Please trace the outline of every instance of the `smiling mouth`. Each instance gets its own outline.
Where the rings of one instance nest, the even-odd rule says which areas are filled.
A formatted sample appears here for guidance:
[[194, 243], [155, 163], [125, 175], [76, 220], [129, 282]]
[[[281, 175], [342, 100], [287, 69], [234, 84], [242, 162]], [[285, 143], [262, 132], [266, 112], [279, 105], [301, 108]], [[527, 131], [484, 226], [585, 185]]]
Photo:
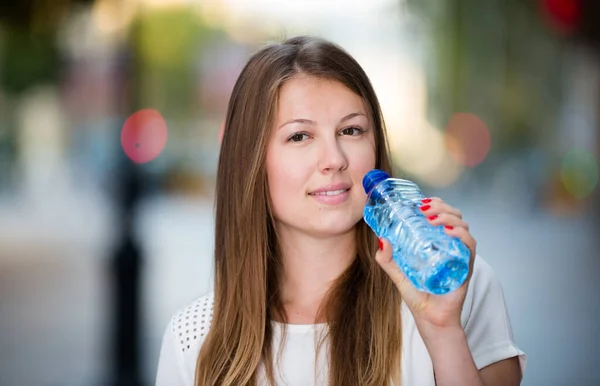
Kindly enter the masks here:
[[342, 194], [350, 190], [349, 188], [347, 189], [343, 189], [328, 191], [319, 192], [309, 193], [309, 195], [314, 196], [334, 196]]

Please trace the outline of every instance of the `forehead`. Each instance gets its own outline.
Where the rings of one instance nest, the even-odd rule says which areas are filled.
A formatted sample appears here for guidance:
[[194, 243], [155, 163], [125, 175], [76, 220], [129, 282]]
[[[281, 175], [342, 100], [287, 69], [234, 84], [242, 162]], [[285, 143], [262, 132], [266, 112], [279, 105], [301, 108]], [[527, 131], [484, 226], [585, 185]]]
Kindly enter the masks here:
[[338, 115], [343, 116], [349, 113], [360, 111], [366, 114], [367, 113], [363, 99], [339, 81], [309, 76], [303, 75], [297, 75], [288, 80], [281, 86], [277, 100], [277, 116], [279, 119], [290, 118], [296, 118], [297, 116], [310, 114], [317, 115]]

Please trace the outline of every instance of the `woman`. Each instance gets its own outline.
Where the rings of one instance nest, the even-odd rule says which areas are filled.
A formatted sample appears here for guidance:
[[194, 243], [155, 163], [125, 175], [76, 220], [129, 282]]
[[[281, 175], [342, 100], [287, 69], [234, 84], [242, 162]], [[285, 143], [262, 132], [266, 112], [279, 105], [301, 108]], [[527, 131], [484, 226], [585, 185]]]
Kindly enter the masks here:
[[374, 90], [362, 68], [349, 54], [330, 42], [310, 37], [298, 37], [260, 49], [246, 64], [232, 92], [223, 134], [216, 189], [215, 290], [175, 314], [165, 334], [157, 376], [157, 385], [400, 385], [519, 385], [526, 356], [515, 346], [500, 284], [485, 261], [476, 255], [475, 242], [459, 211], [437, 198], [425, 199], [421, 209], [433, 225], [445, 225], [446, 232], [465, 241], [472, 255], [468, 284], [449, 294], [436, 297], [416, 290], [392, 260], [390, 243], [378, 239], [361, 218], [366, 198], [361, 182], [364, 175], [373, 168], [391, 170], [382, 116]]

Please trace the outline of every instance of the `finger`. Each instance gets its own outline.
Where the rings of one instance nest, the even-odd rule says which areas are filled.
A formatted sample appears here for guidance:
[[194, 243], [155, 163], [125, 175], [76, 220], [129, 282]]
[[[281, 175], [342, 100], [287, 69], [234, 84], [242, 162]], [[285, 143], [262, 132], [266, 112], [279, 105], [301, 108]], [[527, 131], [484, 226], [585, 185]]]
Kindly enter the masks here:
[[440, 226], [445, 225], [451, 226], [456, 228], [461, 227], [469, 231], [469, 224], [462, 219], [452, 214], [446, 213], [441, 213], [427, 217], [429, 221], [432, 226]]
[[451, 227], [453, 228], [443, 227], [446, 234], [459, 238], [467, 247], [470, 253], [469, 270], [467, 281], [470, 279], [476, 254], [476, 241], [470, 233], [469, 231], [464, 228], [460, 227]]
[[462, 218], [462, 212], [456, 208], [449, 205], [439, 198], [435, 197], [430, 198], [422, 200], [423, 205], [420, 206], [421, 211], [428, 217], [442, 213], [448, 213], [454, 215], [459, 218]]
[[385, 238], [382, 237], [378, 239], [379, 241], [379, 248], [376, 253], [375, 258], [376, 260], [384, 270], [386, 273], [391, 270], [393, 273], [394, 269], [392, 265], [397, 267], [397, 264], [393, 261], [393, 257], [391, 243]]
[[453, 236], [458, 238], [468, 247], [470, 251], [474, 252], [476, 249], [476, 242], [474, 238], [468, 230], [462, 227], [455, 227], [448, 225], [449, 226], [444, 226], [444, 230], [448, 235]]
[[375, 258], [377, 262], [386, 273], [398, 287], [405, 286], [406, 284], [410, 284], [398, 265], [393, 259], [392, 252], [392, 247], [389, 241], [383, 238], [380, 238], [380, 249], [376, 252]]
[[419, 293], [410, 281], [404, 274], [398, 265], [392, 258], [392, 247], [390, 243], [383, 238], [380, 238], [380, 248], [377, 252], [375, 258], [377, 262], [394, 283], [400, 292], [403, 299], [409, 304], [418, 303], [419, 299]]

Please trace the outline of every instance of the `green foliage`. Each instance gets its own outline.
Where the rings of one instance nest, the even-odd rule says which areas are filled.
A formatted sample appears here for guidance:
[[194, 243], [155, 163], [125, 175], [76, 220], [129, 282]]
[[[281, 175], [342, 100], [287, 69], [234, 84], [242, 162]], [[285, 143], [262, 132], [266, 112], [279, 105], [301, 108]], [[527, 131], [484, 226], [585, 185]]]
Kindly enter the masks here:
[[55, 42], [55, 37], [50, 34], [35, 34], [19, 29], [9, 28], [4, 31], [3, 41], [2, 60], [0, 67], [0, 81], [4, 91], [10, 94], [17, 94], [33, 86], [43, 83], [54, 83], [59, 75], [60, 63], [59, 55]]
[[405, 0], [405, 9], [421, 21], [432, 48], [428, 65], [429, 111], [430, 119], [439, 127], [443, 127], [453, 113], [467, 111], [478, 115], [487, 123], [492, 135], [492, 151], [510, 152], [532, 146], [536, 142], [549, 138], [548, 132], [554, 132], [563, 81], [563, 44], [544, 24], [536, 2], [517, 0]]

